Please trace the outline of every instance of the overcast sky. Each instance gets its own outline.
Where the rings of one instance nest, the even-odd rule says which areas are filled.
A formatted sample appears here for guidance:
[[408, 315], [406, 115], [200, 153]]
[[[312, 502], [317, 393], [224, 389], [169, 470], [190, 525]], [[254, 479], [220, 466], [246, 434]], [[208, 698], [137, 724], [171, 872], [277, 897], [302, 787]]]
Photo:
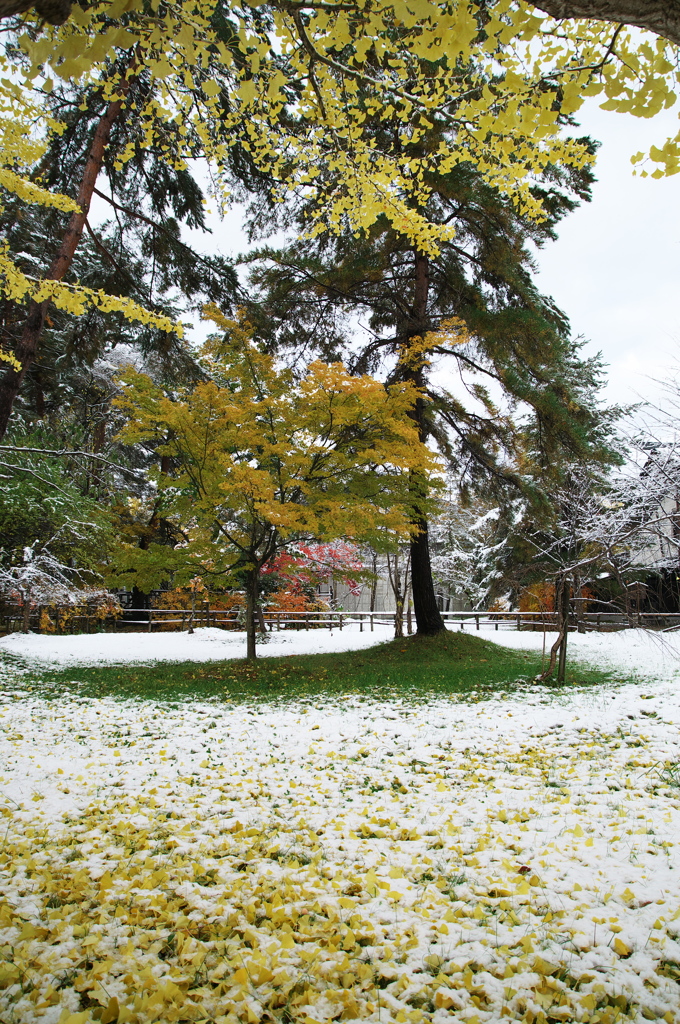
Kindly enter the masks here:
[[602, 142], [596, 166], [597, 181], [592, 200], [570, 215], [560, 226], [559, 239], [539, 252], [539, 288], [552, 296], [571, 321], [573, 332], [589, 339], [588, 351], [601, 351], [609, 366], [607, 398], [618, 403], [634, 400], [636, 394], [652, 399], [658, 390], [649, 377], [667, 377], [680, 362], [680, 175], [662, 179], [633, 177], [630, 156], [652, 144], [660, 144], [679, 129], [677, 108], [649, 120], [604, 111], [592, 101], [580, 116], [583, 132]]

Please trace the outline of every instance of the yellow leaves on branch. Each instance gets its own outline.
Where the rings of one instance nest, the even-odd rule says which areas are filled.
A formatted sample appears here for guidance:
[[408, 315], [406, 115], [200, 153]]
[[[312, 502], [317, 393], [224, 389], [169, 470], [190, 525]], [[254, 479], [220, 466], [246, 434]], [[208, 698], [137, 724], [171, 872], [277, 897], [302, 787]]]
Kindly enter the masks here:
[[29, 277], [18, 269], [5, 249], [0, 248], [0, 289], [6, 298], [15, 302], [31, 299], [39, 303], [50, 299], [58, 308], [74, 315], [81, 315], [88, 309], [95, 307], [105, 312], [117, 312], [129, 319], [155, 327], [165, 332], [182, 335], [182, 327], [168, 317], [151, 312], [130, 299], [111, 295], [103, 291], [52, 280], [39, 280]]
[[[292, 189], [314, 201], [310, 232], [351, 230], [362, 234], [383, 216], [418, 249], [433, 256], [452, 230], [432, 223], [421, 213], [429, 196], [427, 177], [468, 161], [527, 215], [540, 219], [543, 210], [532, 188], [535, 177], [554, 164], [581, 166], [593, 159], [583, 144], [563, 137], [560, 119], [577, 111], [587, 96], [602, 95], [605, 107], [648, 117], [675, 102], [677, 54], [664, 40], [641, 38], [637, 31], [603, 29], [601, 22], [554, 23], [514, 0], [500, 0], [481, 9], [473, 0], [395, 0], [378, 6], [354, 0], [338, 5], [308, 3], [304, 8], [281, 1], [231, 4], [229, 28], [216, 32], [214, 0], [182, 0], [170, 6], [131, 0], [100, 0], [85, 8], [77, 7], [63, 27], [26, 31], [17, 41], [24, 56], [23, 84], [7, 61], [0, 84], [0, 185], [26, 201], [72, 210], [72, 202], [29, 180], [28, 172], [51, 134], [63, 128], [40, 111], [40, 92], [30, 99], [35, 84], [49, 92], [54, 78], [97, 86], [105, 101], [126, 92], [110, 68], [133, 62], [150, 83], [143, 99], [135, 99], [136, 144], [153, 145], [172, 167], [201, 154], [217, 168], [215, 191], [221, 204], [228, 199], [223, 175], [232, 145], [241, 145], [259, 167], [277, 178], [282, 201]], [[680, 136], [650, 150], [655, 176], [680, 170]], [[366, 127], [377, 120], [399, 136], [399, 145], [386, 150]], [[118, 163], [133, 157], [132, 142]]]
[[233, 563], [243, 552], [256, 553], [262, 544], [303, 535], [324, 539], [373, 537], [387, 530], [405, 538], [411, 532], [408, 472], [435, 473], [439, 466], [434, 456], [419, 440], [411, 412], [417, 393], [409, 383], [386, 387], [367, 375], [354, 377], [340, 364], [313, 363], [299, 381], [252, 341], [246, 321], [229, 321], [214, 309], [207, 312], [226, 333], [210, 339], [204, 349], [204, 366], [211, 380], [169, 396], [146, 375], [128, 369], [122, 377], [123, 391], [119, 404], [129, 417], [121, 436], [127, 442], [148, 441], [161, 453], [170, 455], [176, 468], [171, 475], [160, 474], [158, 482], [168, 501], [164, 514], [181, 524], [195, 549], [215, 558], [222, 544], [224, 564]]
[[21, 365], [17, 359], [11, 354], [0, 350], [0, 363], [10, 364], [9, 366], [18, 371], [21, 369]]
[[453, 348], [470, 343], [472, 339], [464, 319], [457, 317], [448, 317], [441, 320], [437, 330], [426, 332], [424, 336], [414, 336], [401, 346], [399, 357], [399, 363], [413, 371], [429, 364], [431, 354], [449, 351]]
[[13, 193], [26, 203], [37, 204], [54, 208], [67, 212], [78, 209], [77, 205], [74, 200], [60, 193], [54, 193], [29, 180], [7, 167], [0, 167], [0, 186], [9, 192]]
[[[240, 143], [262, 169], [272, 172], [281, 181], [281, 195], [300, 187], [315, 199], [320, 219], [312, 226], [367, 231], [379, 216], [385, 216], [422, 250], [433, 254], [449, 230], [429, 223], [416, 210], [427, 198], [426, 172], [445, 171], [461, 161], [472, 161], [487, 179], [534, 217], [542, 214], [531, 188], [534, 175], [556, 161], [579, 165], [591, 159], [582, 144], [562, 138], [555, 82], [572, 112], [589, 80], [582, 63], [604, 57], [607, 40], [592, 35], [574, 51], [571, 38], [560, 44], [554, 37], [536, 54], [535, 38], [541, 23], [533, 14], [505, 0], [484, 9], [484, 33], [476, 3], [435, 0], [396, 0], [380, 6], [356, 1], [340, 6], [308, 4], [303, 13], [285, 3], [231, 5], [230, 38], [214, 31], [214, 0], [186, 0], [164, 9], [132, 2], [96, 3], [77, 11], [65, 25], [34, 38], [27, 32], [19, 40], [28, 60], [27, 83], [45, 75], [96, 83], [110, 99], [120, 87], [101, 72], [107, 62], [132, 54], [153, 86], [135, 111], [145, 136], [164, 152], [169, 163], [180, 164], [200, 151], [218, 166], [225, 166], [230, 146]], [[402, 145], [385, 153], [365, 124], [375, 119], [403, 129]], [[449, 134], [432, 152], [427, 134], [433, 126]]]

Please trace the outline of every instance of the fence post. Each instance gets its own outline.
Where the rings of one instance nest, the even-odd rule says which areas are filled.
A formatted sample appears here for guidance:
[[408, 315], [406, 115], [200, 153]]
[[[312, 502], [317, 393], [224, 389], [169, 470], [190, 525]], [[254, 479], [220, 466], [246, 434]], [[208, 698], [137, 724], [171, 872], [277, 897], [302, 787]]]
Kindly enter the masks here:
[[476, 626], [476, 630], [479, 631], [480, 629], [480, 619], [478, 615], [475, 616]]
[[374, 632], [374, 618], [373, 613], [369, 613], [370, 617], [370, 630]]
[[148, 630], [149, 633], [153, 632], [152, 631], [152, 611], [153, 610], [149, 609]]

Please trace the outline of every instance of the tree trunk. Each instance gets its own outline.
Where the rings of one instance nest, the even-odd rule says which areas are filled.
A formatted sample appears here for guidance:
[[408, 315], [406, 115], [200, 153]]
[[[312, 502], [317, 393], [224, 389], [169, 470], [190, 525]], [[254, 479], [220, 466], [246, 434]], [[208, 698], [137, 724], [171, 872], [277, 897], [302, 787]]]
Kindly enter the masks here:
[[562, 639], [559, 650], [557, 681], [558, 684], [564, 684], [566, 676], [566, 664], [568, 637], [568, 619], [564, 623]]
[[680, 6], [676, 0], [535, 0], [533, 6], [557, 19], [591, 19], [635, 26], [661, 36], [680, 45]]
[[377, 573], [378, 569], [378, 557], [376, 553], [372, 551], [371, 555], [372, 561], [372, 571], [374, 575], [371, 582], [370, 595], [370, 603], [369, 608], [370, 612], [374, 612], [376, 609], [376, 603], [378, 583], [378, 577]]
[[427, 521], [423, 517], [412, 520], [420, 531], [411, 541], [411, 570], [413, 601], [417, 635], [434, 635], [446, 628], [437, 604], [432, 577]]
[[250, 569], [246, 575], [246, 622], [247, 650], [246, 657], [248, 661], [256, 661], [256, 611], [258, 604], [259, 593], [258, 580], [258, 573], [257, 569]]
[[575, 575], [574, 580], [575, 610], [577, 629], [578, 632], [583, 634], [586, 632], [585, 621], [585, 612], [583, 594], [583, 588], [579, 575]]
[[[92, 450], [94, 454], [99, 454], [104, 448], [106, 437], [106, 419], [98, 420], [93, 432], [92, 443]], [[103, 477], [103, 465], [96, 462], [88, 473], [88, 491], [89, 489], [90, 475], [93, 487], [100, 487]]]
[[[112, 128], [123, 107], [123, 98], [109, 103], [96, 128], [82, 175], [77, 200], [80, 209], [72, 213], [56, 256], [46, 275], [45, 280], [62, 281], [71, 267], [76, 250], [81, 240], [97, 178], [100, 171]], [[11, 368], [6, 370], [0, 382], [0, 441], [4, 438], [13, 407], [26, 373], [36, 358], [45, 321], [51, 303], [49, 299], [39, 302], [31, 300], [21, 338], [13, 353], [20, 364], [20, 369]], [[130, 83], [128, 79], [122, 84], [123, 92], [127, 93]]]
[[560, 630], [562, 637], [559, 652], [557, 683], [560, 684], [565, 682], [569, 619], [570, 609], [570, 599], [571, 591], [569, 577], [565, 576], [561, 582], [560, 593]]
[[70, 15], [72, 7], [72, 0], [0, 0], [0, 19], [9, 18], [26, 12], [32, 9], [44, 20], [53, 25], [62, 25]]
[[399, 550], [397, 549], [392, 559], [388, 552], [387, 559], [388, 578], [395, 602], [394, 638], [399, 638], [403, 635], [402, 620], [399, 609], [401, 594], [401, 587], [399, 565]]
[[556, 664], [558, 668], [557, 683], [564, 683], [566, 671], [566, 662], [568, 635], [570, 588], [569, 580], [567, 576], [557, 580], [555, 586], [555, 608], [557, 616], [558, 637], [551, 649], [548, 668], [537, 677], [541, 681], [545, 681], [553, 674]]
[[[131, 607], [134, 609], [144, 610], [150, 608], [150, 599], [149, 594], [141, 590], [135, 585], [132, 587], [131, 600]], [[143, 549], [141, 544], [138, 546]]]
[[[416, 531], [411, 540], [411, 583], [417, 635], [433, 635], [446, 629], [437, 605], [432, 576], [429, 546], [428, 524], [422, 506], [423, 501], [427, 496], [427, 483], [420, 473], [411, 473], [410, 486], [413, 510], [411, 524]], [[427, 312], [429, 292], [429, 261], [425, 254], [415, 251], [415, 274], [413, 312], [413, 328], [409, 338], [422, 337], [427, 329]], [[427, 439], [424, 400], [417, 399], [412, 415], [418, 427], [419, 439], [424, 443]], [[408, 369], [408, 376], [416, 386], [422, 388], [425, 382], [423, 365], [410, 365]]]
[[22, 620], [22, 632], [27, 634], [30, 630], [30, 617], [31, 607], [30, 596], [24, 593], [23, 597]]
[[394, 635], [395, 639], [403, 638], [404, 634], [403, 630], [404, 618], [403, 611], [404, 613], [404, 602], [403, 598], [400, 594], [396, 599], [395, 604], [395, 626]]

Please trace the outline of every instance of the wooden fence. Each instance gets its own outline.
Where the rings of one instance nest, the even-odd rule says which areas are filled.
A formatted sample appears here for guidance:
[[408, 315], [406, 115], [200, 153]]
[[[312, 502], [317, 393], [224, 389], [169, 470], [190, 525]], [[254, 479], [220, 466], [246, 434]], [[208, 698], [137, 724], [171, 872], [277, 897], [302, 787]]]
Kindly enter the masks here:
[[[68, 620], [61, 632], [84, 633], [101, 631], [122, 632], [185, 631], [189, 629], [209, 626], [227, 630], [245, 630], [243, 612], [213, 609], [206, 603], [197, 607], [193, 613], [186, 609], [128, 609], [119, 617], [109, 617], [103, 620], [94, 613], [69, 613]], [[358, 628], [361, 633], [365, 630], [374, 631], [376, 624], [394, 626], [395, 612], [353, 612], [341, 610], [287, 612], [265, 611], [262, 618], [268, 631]], [[443, 612], [442, 616], [449, 628], [467, 630], [555, 630], [557, 616], [549, 612]], [[584, 613], [580, 620], [581, 627], [587, 631], [609, 632], [634, 627], [668, 631], [680, 628], [680, 613], [636, 613], [632, 619], [621, 613]], [[22, 614], [19, 608], [11, 608], [0, 616], [0, 634], [22, 630]], [[39, 632], [41, 608], [31, 614], [30, 629]], [[569, 624], [572, 631], [579, 627], [573, 617]], [[58, 609], [50, 609], [53, 615]]]

